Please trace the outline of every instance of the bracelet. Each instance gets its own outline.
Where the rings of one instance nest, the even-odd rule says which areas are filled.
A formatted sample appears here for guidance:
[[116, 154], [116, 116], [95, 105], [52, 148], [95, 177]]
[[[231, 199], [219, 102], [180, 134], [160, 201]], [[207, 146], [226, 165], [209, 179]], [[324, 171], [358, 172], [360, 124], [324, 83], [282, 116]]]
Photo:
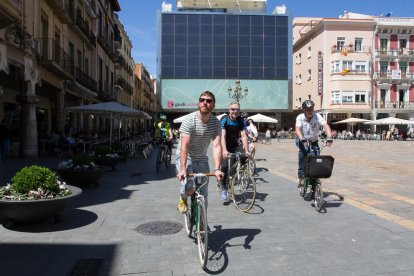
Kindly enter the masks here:
[[220, 171], [220, 169], [215, 169], [214, 172], [216, 171]]

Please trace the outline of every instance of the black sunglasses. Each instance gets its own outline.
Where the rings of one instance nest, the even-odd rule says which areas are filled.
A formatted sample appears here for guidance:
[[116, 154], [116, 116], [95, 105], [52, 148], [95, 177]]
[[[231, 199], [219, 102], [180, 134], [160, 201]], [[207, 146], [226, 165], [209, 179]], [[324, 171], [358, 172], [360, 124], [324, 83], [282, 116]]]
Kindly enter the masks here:
[[230, 108], [231, 111], [238, 112], [240, 111], [240, 109], [234, 108]]
[[207, 102], [208, 103], [212, 103], [213, 100], [211, 99], [203, 98], [199, 98], [199, 103]]

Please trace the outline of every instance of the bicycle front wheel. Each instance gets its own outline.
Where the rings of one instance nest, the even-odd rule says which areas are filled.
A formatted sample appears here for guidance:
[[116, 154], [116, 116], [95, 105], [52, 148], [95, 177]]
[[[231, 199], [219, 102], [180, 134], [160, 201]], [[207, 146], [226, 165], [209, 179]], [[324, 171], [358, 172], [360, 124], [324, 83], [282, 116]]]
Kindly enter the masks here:
[[320, 212], [324, 206], [325, 201], [324, 200], [322, 188], [320, 183], [318, 180], [318, 182], [315, 186], [314, 202], [314, 206], [317, 211]]
[[246, 170], [241, 170], [233, 176], [231, 180], [231, 186], [230, 186], [232, 198], [235, 208], [243, 212], [249, 211], [252, 207], [255, 201], [256, 193], [256, 185], [254, 179], [250, 173]]
[[187, 212], [184, 213], [185, 228], [187, 236], [191, 237], [194, 223], [193, 213], [192, 206], [192, 200], [191, 196], [188, 196], [187, 199]]
[[200, 197], [198, 200], [197, 224], [197, 236], [198, 250], [199, 260], [202, 268], [205, 268], [207, 263], [208, 255], [208, 228], [207, 213], [205, 201], [204, 197]]
[[169, 149], [165, 149], [164, 162], [167, 169], [171, 163], [171, 155]]

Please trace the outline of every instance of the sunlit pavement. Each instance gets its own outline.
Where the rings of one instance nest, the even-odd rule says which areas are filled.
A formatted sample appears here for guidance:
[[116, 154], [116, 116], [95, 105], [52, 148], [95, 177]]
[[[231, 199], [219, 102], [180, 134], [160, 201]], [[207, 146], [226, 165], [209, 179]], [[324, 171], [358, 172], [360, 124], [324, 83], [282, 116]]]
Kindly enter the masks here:
[[[414, 216], [411, 210], [413, 202], [412, 172], [414, 142], [344, 141], [335, 141], [333, 147], [324, 149], [323, 153], [335, 156], [335, 165], [332, 177], [322, 181], [326, 200], [326, 211], [317, 213], [310, 202], [300, 197], [297, 187], [296, 170], [297, 150], [292, 140], [273, 140], [271, 145], [258, 144], [256, 157], [259, 174], [256, 178], [258, 193], [256, 203], [248, 214], [239, 212], [231, 205], [223, 205], [219, 198], [213, 178], [209, 187], [209, 260], [205, 272], [199, 267], [196, 242], [186, 236], [184, 230], [168, 235], [145, 235], [136, 230], [145, 223], [161, 222], [183, 223], [183, 217], [177, 211], [179, 183], [174, 177], [175, 173], [173, 165], [169, 168], [162, 167], [159, 175], [155, 173], [155, 153], [146, 160], [132, 159], [118, 165], [116, 171], [109, 170], [101, 180], [99, 187], [84, 187], [82, 195], [61, 213], [62, 221], [57, 224], [51, 221], [33, 225], [19, 225], [11, 229], [0, 226], [0, 263], [2, 275], [184, 275], [214, 274], [227, 275], [414, 275], [414, 239], [412, 223]], [[0, 174], [4, 179], [24, 160], [12, 160], [10, 164], [0, 165]], [[42, 159], [43, 164], [56, 165], [56, 159]]]

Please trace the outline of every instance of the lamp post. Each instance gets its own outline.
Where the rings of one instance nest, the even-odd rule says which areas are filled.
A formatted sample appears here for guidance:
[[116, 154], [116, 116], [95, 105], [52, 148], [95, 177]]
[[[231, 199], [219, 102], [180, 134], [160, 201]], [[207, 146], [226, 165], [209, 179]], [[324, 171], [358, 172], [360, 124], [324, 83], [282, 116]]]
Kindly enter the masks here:
[[248, 96], [248, 88], [246, 87], [243, 89], [240, 84], [240, 80], [236, 80], [236, 87], [233, 89], [230, 85], [228, 89], [229, 98], [232, 98], [238, 102], [242, 99]]

